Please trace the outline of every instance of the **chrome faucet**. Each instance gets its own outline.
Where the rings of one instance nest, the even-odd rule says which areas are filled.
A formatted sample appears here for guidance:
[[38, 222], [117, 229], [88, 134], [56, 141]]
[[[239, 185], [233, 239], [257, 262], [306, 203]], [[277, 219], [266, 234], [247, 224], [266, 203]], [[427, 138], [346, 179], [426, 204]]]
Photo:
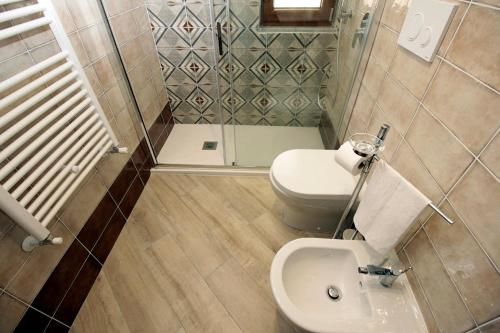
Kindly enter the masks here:
[[374, 275], [378, 275], [380, 284], [386, 287], [392, 287], [393, 284], [398, 277], [403, 274], [409, 270], [413, 270], [411, 266], [403, 269], [395, 270], [391, 268], [387, 268], [373, 265], [368, 265], [365, 267], [358, 267], [358, 273], [363, 274]]
[[360, 44], [363, 40], [368, 30], [369, 18], [370, 18], [369, 13], [365, 13], [360, 23], [360, 27], [356, 29], [353, 35], [352, 44], [352, 48], [355, 48], [356, 45], [359, 40]]

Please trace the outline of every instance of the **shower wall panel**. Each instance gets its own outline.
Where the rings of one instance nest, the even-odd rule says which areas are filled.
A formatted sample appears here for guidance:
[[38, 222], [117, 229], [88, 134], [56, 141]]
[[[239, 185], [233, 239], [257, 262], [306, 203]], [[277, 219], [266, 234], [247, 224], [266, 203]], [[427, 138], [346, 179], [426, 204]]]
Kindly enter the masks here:
[[[147, 6], [165, 81], [176, 123], [220, 123], [219, 104], [219, 94], [225, 123], [247, 125], [302, 126], [318, 126], [321, 112], [316, 100], [320, 86], [326, 84], [330, 64], [335, 56], [335, 36], [331, 33], [263, 33], [258, 31], [259, 13], [259, 1], [231, 1], [227, 10], [227, 3], [216, 0], [213, 4], [208, 1], [176, 1], [156, 0], [150, 2]], [[223, 55], [219, 56], [212, 32], [211, 5], [213, 9], [214, 20], [222, 22], [223, 40]], [[220, 93], [216, 87], [220, 83]]]

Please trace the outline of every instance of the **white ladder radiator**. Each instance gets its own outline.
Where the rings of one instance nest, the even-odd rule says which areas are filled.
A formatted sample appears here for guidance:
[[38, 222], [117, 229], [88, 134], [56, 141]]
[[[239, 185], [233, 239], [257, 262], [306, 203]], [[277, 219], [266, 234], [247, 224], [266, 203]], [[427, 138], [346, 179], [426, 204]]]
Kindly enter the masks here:
[[125, 152], [124, 148], [118, 148], [118, 141], [106, 118], [50, 0], [42, 0], [22, 6], [22, 0], [0, 0], [0, 5], [8, 5], [16, 3], [15, 8], [0, 13], [0, 42], [40, 28], [50, 29], [58, 42], [61, 52], [10, 77], [0, 83], [0, 209], [22, 228], [31, 235], [23, 241], [23, 250], [30, 251], [38, 245], [62, 243], [62, 239], [51, 234], [47, 227], [60, 209], [96, 164], [108, 151]]

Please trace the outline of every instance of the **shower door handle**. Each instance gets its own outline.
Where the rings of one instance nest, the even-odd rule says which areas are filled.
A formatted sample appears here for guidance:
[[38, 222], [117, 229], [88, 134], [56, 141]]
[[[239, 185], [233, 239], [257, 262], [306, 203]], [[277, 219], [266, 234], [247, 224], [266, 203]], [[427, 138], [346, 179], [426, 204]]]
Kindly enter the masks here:
[[222, 56], [223, 54], [223, 49], [222, 36], [222, 32], [220, 20], [216, 22], [217, 35], [218, 41], [218, 45], [219, 55]]

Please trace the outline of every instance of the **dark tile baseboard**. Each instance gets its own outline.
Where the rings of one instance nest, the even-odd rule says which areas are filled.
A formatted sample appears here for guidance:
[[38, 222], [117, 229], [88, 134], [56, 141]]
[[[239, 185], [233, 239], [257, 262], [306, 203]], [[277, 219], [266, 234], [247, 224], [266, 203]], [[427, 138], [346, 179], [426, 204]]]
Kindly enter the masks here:
[[15, 332], [67, 332], [71, 326], [94, 283], [104, 263], [143, 190], [150, 175], [150, 170], [154, 165], [144, 138], [136, 149], [127, 163], [102, 199], [39, 292], [17, 326]]
[[148, 130], [148, 134], [151, 140], [151, 141], [156, 158], [157, 157], [166, 141], [173, 128], [174, 124], [174, 119], [170, 107], [170, 103], [167, 103], [162, 111], [154, 122], [150, 129]]

